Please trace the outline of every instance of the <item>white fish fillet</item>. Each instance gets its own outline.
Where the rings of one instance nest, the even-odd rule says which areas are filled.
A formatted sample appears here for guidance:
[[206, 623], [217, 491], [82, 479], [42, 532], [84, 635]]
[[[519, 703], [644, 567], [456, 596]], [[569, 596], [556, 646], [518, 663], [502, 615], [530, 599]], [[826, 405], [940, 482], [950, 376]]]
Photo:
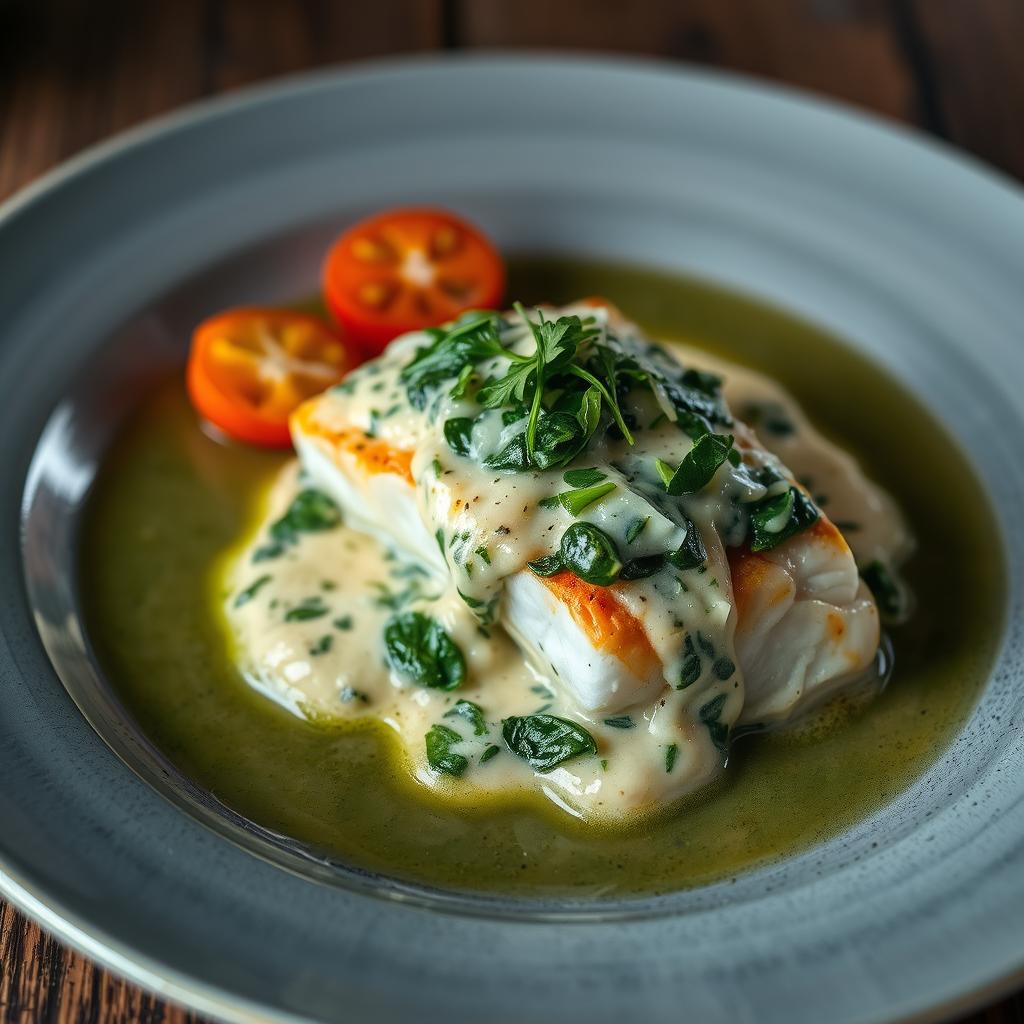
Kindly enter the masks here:
[[[705, 538], [712, 569], [720, 578], [721, 624], [734, 629], [735, 654], [745, 680], [745, 698], [740, 722], [771, 724], [784, 722], [870, 668], [879, 644], [878, 614], [873, 599], [861, 583], [850, 547], [824, 515], [816, 526], [768, 552], [753, 556], [745, 548], [726, 551], [714, 538]], [[587, 622], [555, 586], [522, 567], [505, 576], [499, 614], [503, 625], [532, 660], [552, 668], [565, 690], [585, 713], [612, 712], [653, 701], [665, 687], [677, 685], [659, 652], [672, 637], [656, 636], [649, 624], [649, 609], [631, 597], [631, 583], [603, 589], [605, 599], [618, 603], [631, 640], [600, 635], [601, 623]], [[364, 409], [336, 390], [309, 402], [293, 419], [293, 436], [305, 473], [336, 500], [353, 523], [399, 546], [447, 576], [451, 570], [426, 522], [416, 487], [428, 470], [416, 448], [423, 429], [402, 416], [389, 433], [367, 439]], [[391, 352], [412, 352], [421, 336], [399, 340]], [[382, 459], [367, 459], [361, 444], [386, 452]], [[462, 512], [452, 515], [452, 530], [471, 520]], [[747, 444], [757, 444], [753, 434], [738, 427]], [[645, 630], [651, 657], [642, 652]], [[681, 645], [685, 630], [671, 641]], [[500, 541], [493, 556], [503, 556]]]

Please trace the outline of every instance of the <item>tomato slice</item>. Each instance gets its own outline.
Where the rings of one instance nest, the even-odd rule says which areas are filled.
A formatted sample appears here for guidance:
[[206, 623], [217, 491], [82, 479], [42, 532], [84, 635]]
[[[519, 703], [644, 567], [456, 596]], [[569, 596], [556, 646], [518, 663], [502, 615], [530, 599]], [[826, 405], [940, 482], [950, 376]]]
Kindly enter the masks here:
[[288, 421], [291, 413], [301, 402], [338, 382], [357, 359], [322, 320], [302, 313], [270, 308], [240, 308], [226, 311], [202, 322], [194, 332], [186, 376], [189, 394], [196, 410], [216, 427], [237, 440], [266, 446], [285, 447], [291, 443]]
[[504, 263], [494, 245], [473, 225], [445, 211], [426, 208], [405, 208], [389, 211], [360, 222], [339, 237], [327, 255], [321, 276], [327, 306], [352, 339], [374, 355], [396, 336], [453, 319], [467, 309], [499, 307], [506, 287]]

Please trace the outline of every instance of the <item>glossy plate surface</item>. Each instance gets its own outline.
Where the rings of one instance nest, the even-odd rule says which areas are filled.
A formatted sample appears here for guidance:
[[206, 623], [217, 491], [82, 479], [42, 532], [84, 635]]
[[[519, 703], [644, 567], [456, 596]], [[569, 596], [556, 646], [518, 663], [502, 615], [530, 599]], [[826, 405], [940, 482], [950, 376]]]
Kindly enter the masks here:
[[[79, 159], [5, 207], [0, 228], [0, 890], [62, 936], [147, 986], [221, 1016], [396, 1021], [525, 1020], [882, 1021], [923, 1013], [1005, 980], [1024, 964], [1024, 668], [1021, 621], [1024, 401], [1024, 203], [1015, 189], [945, 150], [819, 103], [715, 76], [616, 62], [493, 58], [383, 65], [296, 81], [180, 114]], [[672, 897], [596, 905], [472, 900], [333, 871], [328, 885], [300, 854], [224, 814], [156, 757], [120, 715], [78, 629], [72, 572], [77, 515], [110, 434], [153, 376], [182, 360], [184, 339], [195, 320], [226, 304], [289, 298], [310, 289], [326, 239], [351, 218], [400, 201], [448, 204], [482, 223], [505, 249], [585, 254], [693, 273], [765, 298], [821, 324], [876, 358], [937, 411], [970, 455], [1000, 515], [1010, 574], [1009, 630], [986, 694], [957, 743], [919, 783], [846, 835], [774, 867]]]

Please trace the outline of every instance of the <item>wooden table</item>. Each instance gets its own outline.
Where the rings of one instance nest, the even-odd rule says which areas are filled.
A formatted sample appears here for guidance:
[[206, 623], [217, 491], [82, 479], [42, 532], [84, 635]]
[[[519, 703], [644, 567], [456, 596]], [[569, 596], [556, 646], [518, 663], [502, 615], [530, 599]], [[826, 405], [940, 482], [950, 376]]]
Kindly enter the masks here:
[[[184, 103], [283, 73], [386, 54], [472, 47], [553, 47], [652, 55], [729, 68], [815, 90], [947, 139], [1010, 175], [1024, 179], [1024, 0], [373, 0], [48, 0], [0, 0], [0, 200], [74, 152], [114, 132]], [[100, 1024], [139, 1020], [180, 1024], [194, 1016], [162, 1002], [70, 952], [12, 909], [0, 903], [0, 1024], [83, 1020]], [[973, 1024], [1024, 1024], [1024, 994], [965, 1018]]]

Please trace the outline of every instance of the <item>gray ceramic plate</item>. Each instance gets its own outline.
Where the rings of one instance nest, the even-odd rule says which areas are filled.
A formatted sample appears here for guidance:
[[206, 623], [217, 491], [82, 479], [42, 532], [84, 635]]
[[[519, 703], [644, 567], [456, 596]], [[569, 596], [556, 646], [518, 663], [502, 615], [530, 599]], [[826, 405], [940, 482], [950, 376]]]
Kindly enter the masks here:
[[[70, 164], [6, 206], [0, 225], [0, 889], [69, 942], [149, 987], [219, 1016], [399, 1021], [523, 1020], [877, 1021], [906, 1017], [991, 992], [1024, 964], [1024, 684], [1021, 625], [1024, 398], [1024, 202], [1013, 188], [959, 157], [876, 123], [802, 98], [713, 76], [611, 62], [494, 59], [386, 65], [298, 81], [208, 105], [125, 137]], [[1011, 577], [1010, 627], [983, 701], [952, 749], [910, 790], [838, 840], [732, 882], [657, 899], [598, 905], [505, 903], [429, 892], [325, 865], [231, 817], [177, 776], [122, 717], [90, 656], [77, 620], [73, 567], [75, 519], [107, 439], [147, 377], [182, 359], [181, 341], [196, 318], [226, 303], [289, 297], [311, 286], [324, 240], [350, 217], [388, 204], [421, 200], [453, 205], [481, 222], [508, 248], [571, 251], [693, 272], [767, 298], [834, 330], [884, 364], [941, 415], [973, 459], [1001, 516]]]

